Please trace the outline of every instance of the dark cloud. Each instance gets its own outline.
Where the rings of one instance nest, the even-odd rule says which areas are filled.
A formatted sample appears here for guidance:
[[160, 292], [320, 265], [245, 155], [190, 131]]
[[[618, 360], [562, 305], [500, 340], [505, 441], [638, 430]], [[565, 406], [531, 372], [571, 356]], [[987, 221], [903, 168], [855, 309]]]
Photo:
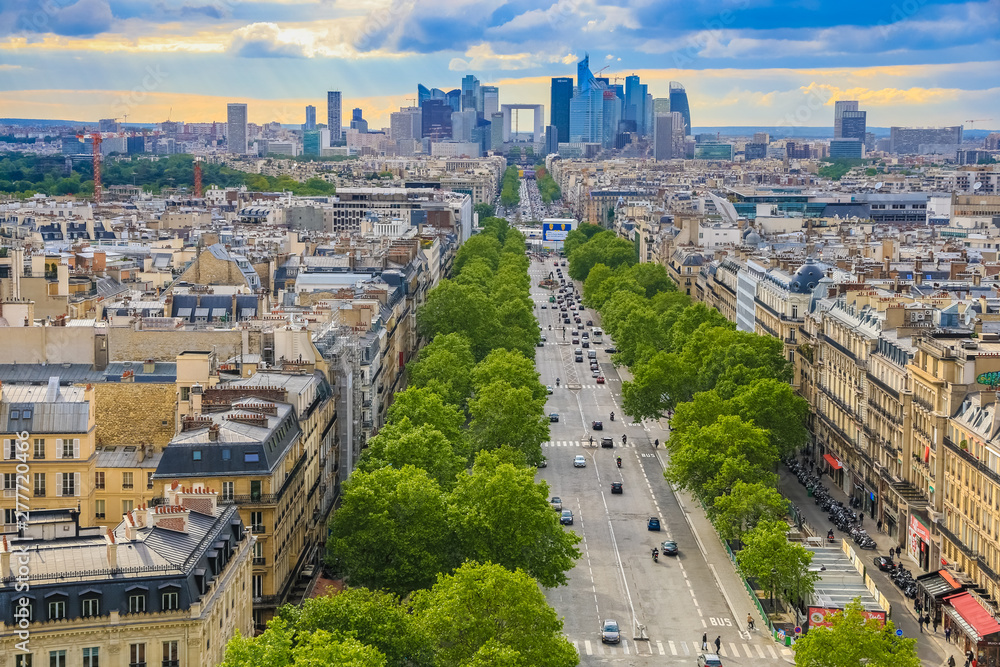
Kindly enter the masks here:
[[64, 36], [78, 37], [94, 35], [111, 29], [114, 18], [108, 0], [0, 0], [0, 34], [24, 33], [29, 34], [46, 34], [51, 33]]

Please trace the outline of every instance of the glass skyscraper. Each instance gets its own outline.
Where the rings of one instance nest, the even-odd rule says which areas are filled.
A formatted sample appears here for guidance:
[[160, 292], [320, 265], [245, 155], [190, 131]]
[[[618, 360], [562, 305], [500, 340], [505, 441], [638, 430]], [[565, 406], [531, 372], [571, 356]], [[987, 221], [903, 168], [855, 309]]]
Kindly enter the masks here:
[[328, 105], [327, 128], [330, 133], [330, 139], [331, 145], [342, 140], [342, 100], [340, 91], [328, 91]]
[[681, 114], [685, 125], [685, 136], [691, 135], [692, 129], [688, 100], [684, 86], [678, 82], [669, 82], [669, 92], [670, 108], [672, 112], [677, 112]]
[[557, 128], [558, 142], [565, 143], [569, 141], [570, 131], [570, 103], [573, 96], [573, 79], [569, 77], [556, 77], [551, 79], [550, 124]]

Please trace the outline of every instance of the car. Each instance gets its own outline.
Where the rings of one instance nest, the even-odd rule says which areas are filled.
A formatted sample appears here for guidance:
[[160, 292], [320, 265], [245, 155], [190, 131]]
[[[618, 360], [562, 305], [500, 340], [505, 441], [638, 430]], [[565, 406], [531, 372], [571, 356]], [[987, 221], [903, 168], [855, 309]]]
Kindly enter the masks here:
[[573, 462], [574, 467], [586, 467], [586, 458], [582, 455], [576, 455]]
[[599, 370], [599, 365], [595, 362], [592, 361], [590, 366], [592, 373], [594, 372], [598, 372]]
[[596, 382], [599, 384], [605, 384], [605, 380], [604, 376], [599, 375], [596, 379]]
[[557, 511], [562, 511], [562, 505], [561, 498], [557, 496], [553, 496], [550, 501], [552, 508]]
[[647, 529], [650, 531], [660, 531], [661, 527], [660, 525], [660, 521], [658, 517], [653, 516], [649, 518], [647, 524]]
[[596, 379], [596, 378], [600, 377], [600, 373], [599, 369], [595, 368], [592, 367], [592, 378]]
[[550, 422], [559, 422], [559, 414], [557, 413], [550, 413], [549, 418]]
[[537, 465], [537, 468], [546, 468], [547, 466], [547, 460], [544, 456], [539, 462]]
[[667, 540], [661, 543], [661, 553], [664, 555], [674, 556], [678, 555], [678, 547], [676, 541], [672, 540]]
[[571, 339], [571, 343], [574, 344], [578, 345], [579, 343], [579, 339], [575, 337]]
[[614, 448], [614, 442], [613, 438], [609, 437], [601, 437], [601, 448]]
[[876, 556], [874, 559], [874, 564], [879, 570], [884, 572], [889, 570], [894, 569], [895, 565], [890, 557], [882, 556]]
[[545, 335], [541, 335], [540, 338], [540, 340], [544, 342], [547, 341], [547, 337]]
[[576, 304], [572, 304], [569, 306], [570, 310], [576, 311], [577, 310], [577, 306]]
[[595, 359], [597, 358], [597, 354], [596, 350], [589, 350], [587, 354], [587, 356], [591, 359]]
[[593, 421], [592, 424], [592, 429], [595, 430], [603, 430], [603, 422], [601, 421]]
[[546, 386], [547, 394], [551, 394], [553, 393], [553, 389], [551, 385], [548, 385]]
[[608, 347], [603, 350], [607, 353], [612, 354], [617, 353], [617, 349], [614, 347]]
[[720, 657], [716, 654], [702, 654], [698, 656], [697, 663], [698, 667], [722, 667], [722, 663]]
[[561, 511], [560, 522], [563, 525], [573, 525], [573, 514], [571, 510], [565, 509]]
[[616, 644], [620, 643], [621, 638], [619, 625], [614, 619], [606, 619], [602, 625], [602, 643], [607, 643]]
[[582, 347], [584, 348], [588, 348], [590, 347], [590, 343], [588, 340], [584, 339], [582, 343]]
[[591, 320], [587, 320], [586, 323], [587, 326], [593, 326], [593, 321]]
[[611, 482], [611, 494], [623, 494], [623, 487], [622, 482]]
[[567, 266], [567, 265], [566, 261], [562, 261], [561, 264], [561, 266]]
[[536, 343], [536, 347], [544, 347], [545, 343], [542, 341], [540, 341]]
[[583, 324], [581, 323], [579, 323], [579, 318], [577, 318], [578, 322], [577, 327], [577, 329], [583, 329]]
[[571, 321], [569, 317], [565, 317], [564, 319], [563, 317], [563, 324], [571, 324]]
[[575, 357], [575, 361], [578, 363], [582, 363], [583, 361], [583, 356], [581, 355], [576, 355]]
[[548, 307], [547, 305], [543, 304], [541, 305], [541, 309], [547, 309]]
[[589, 339], [590, 334], [586, 331], [585, 330], [582, 334], [582, 337], [586, 339]]

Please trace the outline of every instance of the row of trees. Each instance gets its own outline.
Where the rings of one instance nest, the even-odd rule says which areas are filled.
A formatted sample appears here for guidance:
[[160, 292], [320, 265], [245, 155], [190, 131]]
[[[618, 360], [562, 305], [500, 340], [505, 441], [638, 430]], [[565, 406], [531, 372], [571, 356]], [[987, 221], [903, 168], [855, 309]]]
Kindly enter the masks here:
[[500, 201], [503, 206], [509, 209], [517, 206], [520, 202], [520, 181], [518, 168], [512, 165], [507, 167], [502, 178]]
[[547, 204], [561, 199], [561, 190], [550, 173], [546, 170], [544, 166], [539, 165], [535, 167], [536, 180], [543, 202]]
[[[342, 594], [310, 601], [301, 609], [285, 608], [260, 638], [234, 640], [227, 653], [228, 666], [252, 664], [441, 665], [575, 666], [578, 655], [562, 634], [562, 624], [538, 587], [562, 585], [579, 554], [576, 534], [563, 530], [549, 504], [547, 484], [535, 482], [534, 464], [541, 460], [541, 443], [549, 437], [544, 411], [546, 392], [532, 363], [538, 325], [531, 310], [524, 237], [500, 218], [483, 221], [484, 232], [466, 242], [456, 256], [452, 278], [432, 290], [417, 316], [420, 335], [432, 340], [408, 366], [409, 387], [395, 396], [387, 424], [368, 444], [329, 525], [327, 564], [351, 586]], [[500, 336], [498, 314], [525, 322]], [[464, 310], [476, 310], [480, 315], [466, 318]]]
[[[779, 339], [739, 331], [719, 313], [678, 292], [661, 265], [635, 264], [626, 257], [624, 240], [608, 239], [608, 233], [586, 225], [569, 236], [570, 275], [584, 280], [584, 302], [601, 312], [603, 327], [618, 344], [614, 362], [629, 365], [634, 380], [623, 382], [623, 411], [635, 420], [671, 416], [671, 435], [666, 444], [670, 457], [665, 476], [669, 482], [698, 496], [723, 538], [742, 546], [736, 558], [744, 574], [781, 599], [798, 606], [809, 599], [819, 575], [808, 571], [813, 553], [787, 539], [787, 502], [777, 490], [777, 464], [809, 442], [805, 421], [809, 406], [789, 385], [793, 368], [783, 355], [783, 345]], [[613, 260], [614, 266], [600, 261], [601, 256]], [[815, 656], [817, 651], [804, 651], [802, 656]], [[811, 659], [800, 664], [821, 665]]]

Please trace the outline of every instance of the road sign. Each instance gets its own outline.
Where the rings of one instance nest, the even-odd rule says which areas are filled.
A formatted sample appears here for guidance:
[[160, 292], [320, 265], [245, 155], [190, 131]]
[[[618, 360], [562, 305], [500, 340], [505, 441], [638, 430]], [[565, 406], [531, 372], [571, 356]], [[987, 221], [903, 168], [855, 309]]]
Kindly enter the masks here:
[[897, 629], [895, 635], [896, 633], [896, 636], [900, 637], [903, 635], [903, 631], [901, 629]]
[[794, 633], [797, 635], [801, 634], [802, 633], [802, 629], [801, 626], [796, 626], [794, 629]]

